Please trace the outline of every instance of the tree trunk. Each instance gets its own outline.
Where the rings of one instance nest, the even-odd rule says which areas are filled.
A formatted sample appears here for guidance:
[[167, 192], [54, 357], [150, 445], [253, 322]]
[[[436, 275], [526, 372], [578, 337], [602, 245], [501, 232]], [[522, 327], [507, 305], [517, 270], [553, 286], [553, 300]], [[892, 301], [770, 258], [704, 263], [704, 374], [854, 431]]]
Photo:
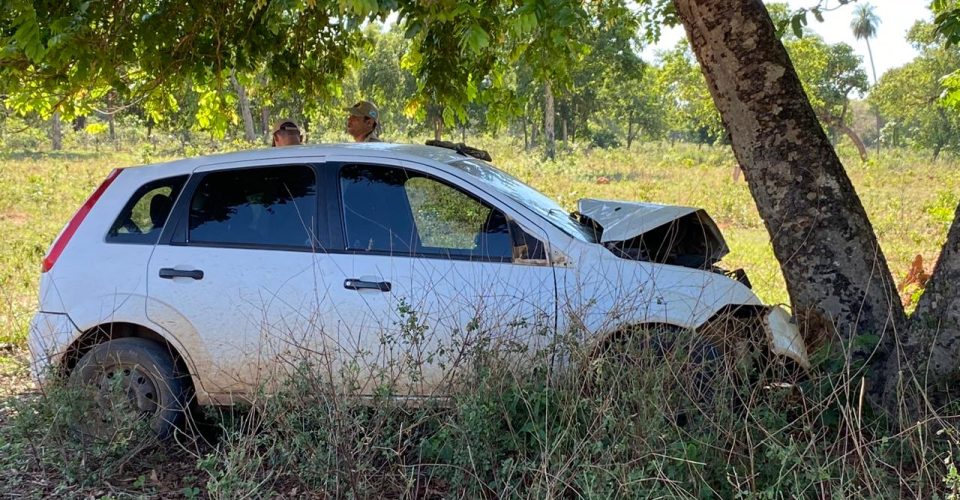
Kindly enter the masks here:
[[551, 86], [551, 83], [548, 79], [544, 84], [544, 97], [545, 101], [544, 110], [544, 128], [545, 152], [548, 159], [555, 159], [555, 144], [554, 97]]
[[[530, 139], [530, 147], [536, 147], [538, 143], [538, 135], [540, 131], [540, 128], [534, 125], [535, 126], [531, 126]], [[536, 124], [536, 117], [533, 118], [532, 124]]]
[[852, 128], [840, 122], [835, 126], [840, 130], [851, 140], [857, 149], [862, 162], [866, 162], [868, 159], [868, 154], [865, 145], [861, 139]]
[[[957, 364], [960, 359], [960, 206], [958, 206], [944, 246], [909, 323], [908, 333], [899, 347], [899, 364], [891, 363], [887, 375], [886, 407], [906, 410], [906, 415], [900, 415], [905, 422], [913, 422], [918, 416], [917, 410], [928, 404], [937, 406], [953, 398], [947, 391], [960, 380], [960, 369]], [[901, 402], [905, 404], [903, 408], [899, 406]]]
[[529, 143], [527, 127], [527, 118], [525, 113], [522, 120], [523, 137], [524, 141], [524, 151], [527, 151], [529, 148]]
[[271, 110], [270, 106], [265, 105], [261, 108], [260, 119], [262, 128], [266, 143], [270, 145], [271, 139], [270, 135], [273, 130], [270, 123], [271, 115]]
[[[876, 150], [877, 155], [879, 156], [881, 144], [880, 138], [882, 125], [881, 117], [878, 109], [874, 108], [874, 112], [876, 120], [877, 133]], [[866, 43], [871, 66], [872, 75], [874, 80], [874, 86], [876, 86], [878, 82], [872, 53], [872, 49], [869, 41], [869, 37], [863, 39]]]
[[236, 77], [234, 72], [231, 72], [231, 81], [237, 93], [241, 115], [244, 125], [244, 139], [250, 143], [254, 142], [256, 138], [250, 103], [246, 90]]
[[62, 135], [61, 116], [59, 110], [53, 113], [51, 120], [51, 131], [50, 135], [52, 143], [52, 149], [59, 152], [62, 148]]
[[116, 95], [114, 91], [110, 91], [106, 97], [106, 101], [107, 107], [106, 112], [106, 116], [108, 124], [109, 141], [113, 146], [115, 150], [119, 150], [119, 145], [117, 141], [115, 125], [115, 116], [116, 108], [115, 103], [116, 99]]
[[573, 105], [573, 110], [570, 118], [571, 122], [571, 128], [570, 133], [571, 137], [571, 141], [576, 141], [577, 122], [577, 118], [578, 114], [577, 111], [578, 107], [575, 101]]
[[440, 141], [441, 139], [443, 122], [441, 117], [442, 116], [438, 115], [434, 117], [434, 140]]
[[[769, 234], [783, 272], [795, 314], [807, 324], [825, 324], [843, 340], [859, 337], [863, 342], [850, 343], [852, 356], [859, 361], [873, 360], [881, 374], [892, 344], [892, 327], [904, 324], [905, 318], [887, 263], [859, 198], [804, 93], [800, 81], [761, 0], [673, 0], [708, 83], [708, 87], [731, 139], [732, 147]], [[872, 402], [880, 402], [883, 383], [870, 385]], [[874, 352], [870, 335], [879, 335], [879, 344]]]
[[627, 149], [630, 150], [632, 144], [633, 138], [633, 122], [632, 120], [628, 120], [627, 141]]
[[842, 118], [833, 118], [829, 116], [821, 116], [821, 120], [844, 133], [853, 143], [857, 149], [862, 162], [866, 162], [868, 159], [868, 153], [864, 143], [855, 131], [844, 123]]

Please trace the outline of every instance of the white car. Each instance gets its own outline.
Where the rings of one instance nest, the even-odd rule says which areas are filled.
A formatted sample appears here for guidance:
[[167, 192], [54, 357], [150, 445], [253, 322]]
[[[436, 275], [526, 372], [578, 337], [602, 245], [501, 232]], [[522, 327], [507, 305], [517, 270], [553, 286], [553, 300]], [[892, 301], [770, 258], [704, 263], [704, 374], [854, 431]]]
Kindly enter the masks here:
[[783, 308], [763, 306], [742, 273], [725, 273], [713, 265], [728, 251], [717, 227], [702, 209], [585, 199], [572, 216], [551, 199], [486, 162], [449, 149], [427, 146], [372, 143], [277, 148], [187, 159], [156, 165], [114, 170], [59, 234], [43, 261], [38, 306], [29, 334], [33, 373], [40, 382], [54, 374], [102, 387], [110, 380], [122, 384], [141, 411], [156, 415], [154, 430], [167, 435], [187, 397], [202, 405], [227, 405], [251, 396], [270, 375], [283, 371], [304, 352], [334, 368], [330, 372], [355, 374], [353, 390], [363, 395], [376, 391], [387, 369], [412, 360], [418, 368], [414, 375], [397, 369], [394, 387], [406, 396], [440, 395], [454, 359], [474, 345], [545, 346], [559, 333], [572, 331], [597, 342], [644, 324], [696, 329], [725, 314], [750, 314], [763, 318], [771, 351], [808, 366], [804, 344]]

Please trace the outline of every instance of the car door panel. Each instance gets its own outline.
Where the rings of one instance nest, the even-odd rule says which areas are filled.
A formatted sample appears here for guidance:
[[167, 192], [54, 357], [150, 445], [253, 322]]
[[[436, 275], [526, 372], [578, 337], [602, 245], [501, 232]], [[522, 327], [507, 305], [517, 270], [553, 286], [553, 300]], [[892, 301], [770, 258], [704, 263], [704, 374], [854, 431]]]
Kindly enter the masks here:
[[[320, 303], [325, 295], [325, 282], [320, 279], [328, 262], [312, 243], [316, 216], [315, 185], [312, 168], [304, 165], [253, 169], [225, 169], [196, 175], [181, 203], [175, 209], [180, 215], [169, 241], [164, 241], [156, 247], [148, 265], [148, 318], [178, 337], [187, 332], [195, 333], [198, 345], [192, 347], [204, 390], [213, 394], [248, 394], [290, 360], [284, 359], [294, 348], [316, 350]], [[204, 183], [218, 175], [247, 177], [224, 177], [204, 188]], [[275, 173], [285, 168], [290, 172], [286, 178]], [[191, 239], [191, 233], [202, 240]]]
[[[498, 262], [456, 255], [447, 257], [418, 255], [411, 247], [425, 248], [422, 241], [408, 244], [396, 242], [393, 233], [352, 239], [347, 227], [345, 253], [331, 257], [342, 262], [354, 273], [344, 279], [367, 276], [390, 283], [390, 292], [382, 292], [375, 302], [369, 302], [363, 314], [349, 318], [339, 317], [339, 328], [350, 332], [355, 342], [352, 347], [362, 355], [352, 358], [363, 391], [369, 392], [386, 383], [404, 395], [424, 395], [445, 391], [452, 375], [479, 349], [511, 346], [518, 352], [544, 344], [555, 322], [555, 294], [553, 270], [544, 260], [538, 265]], [[380, 162], [377, 167], [405, 169], [415, 173], [423, 166], [399, 162]], [[364, 242], [378, 240], [385, 242], [384, 251], [366, 251]], [[330, 158], [332, 162], [370, 164], [370, 159]], [[347, 301], [357, 299], [359, 292], [343, 290]], [[397, 220], [396, 213], [386, 217], [365, 217], [379, 221]], [[398, 221], [400, 234], [409, 231], [407, 223]], [[350, 206], [345, 206], [346, 222], [350, 221]], [[370, 324], [374, 318], [379, 320], [371, 331]], [[377, 206], [372, 212], [391, 208]], [[410, 210], [408, 205], [396, 210]]]

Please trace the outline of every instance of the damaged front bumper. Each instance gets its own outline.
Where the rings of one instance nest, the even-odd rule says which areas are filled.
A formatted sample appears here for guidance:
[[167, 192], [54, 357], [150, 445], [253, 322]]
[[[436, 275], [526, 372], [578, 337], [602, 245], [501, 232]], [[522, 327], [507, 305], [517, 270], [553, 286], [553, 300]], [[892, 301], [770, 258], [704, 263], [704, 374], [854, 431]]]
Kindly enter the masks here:
[[805, 369], [810, 369], [810, 363], [806, 346], [798, 327], [789, 314], [782, 306], [773, 306], [768, 309], [763, 318], [763, 324], [772, 353], [792, 359]]

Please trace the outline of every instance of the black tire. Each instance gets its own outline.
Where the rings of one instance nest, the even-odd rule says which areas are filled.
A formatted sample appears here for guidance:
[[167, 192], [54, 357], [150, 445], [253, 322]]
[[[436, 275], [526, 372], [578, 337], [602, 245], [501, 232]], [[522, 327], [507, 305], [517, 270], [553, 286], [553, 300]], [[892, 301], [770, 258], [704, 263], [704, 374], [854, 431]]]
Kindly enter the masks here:
[[687, 330], [670, 325], [642, 325], [609, 339], [595, 352], [592, 362], [602, 361], [615, 372], [626, 369], [655, 370], [670, 369], [662, 388], [664, 394], [671, 393], [676, 397], [669, 398], [678, 406], [671, 409], [669, 417], [679, 425], [685, 426], [691, 410], [708, 408], [713, 402], [715, 394], [714, 384], [722, 365], [724, 356], [721, 348], [710, 340]]
[[119, 417], [145, 420], [153, 435], [162, 440], [171, 436], [184, 419], [188, 385], [185, 374], [181, 373], [167, 348], [148, 340], [137, 338], [119, 338], [96, 345], [82, 357], [69, 376], [71, 385], [85, 390], [94, 400], [89, 413], [78, 426], [81, 433], [101, 438], [109, 437], [117, 431]]

